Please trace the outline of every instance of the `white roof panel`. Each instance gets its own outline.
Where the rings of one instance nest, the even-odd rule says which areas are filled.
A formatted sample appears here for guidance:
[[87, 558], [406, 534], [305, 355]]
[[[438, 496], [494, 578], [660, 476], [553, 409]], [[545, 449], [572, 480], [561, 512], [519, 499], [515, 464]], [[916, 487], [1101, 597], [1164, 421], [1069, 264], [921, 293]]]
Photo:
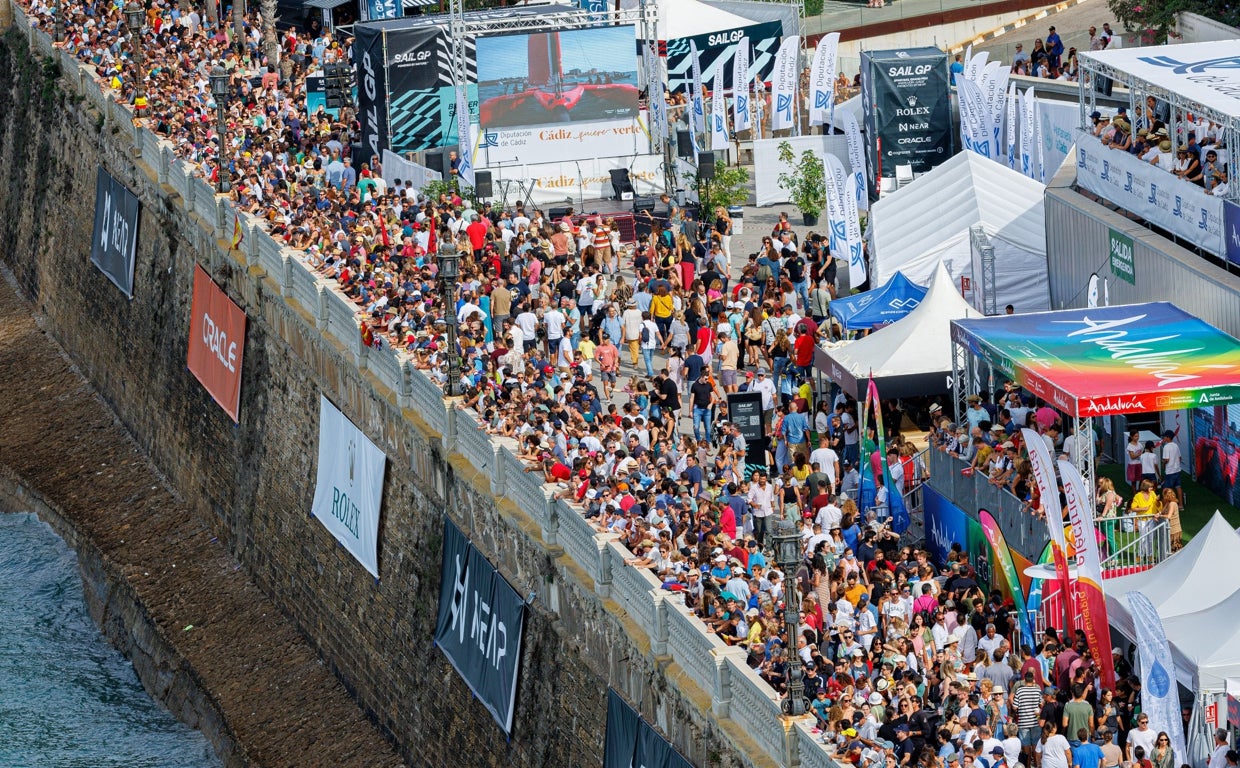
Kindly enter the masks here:
[[1234, 118], [1240, 117], [1240, 39], [1185, 44], [1113, 49], [1079, 53], [1084, 64], [1091, 59], [1166, 91]]

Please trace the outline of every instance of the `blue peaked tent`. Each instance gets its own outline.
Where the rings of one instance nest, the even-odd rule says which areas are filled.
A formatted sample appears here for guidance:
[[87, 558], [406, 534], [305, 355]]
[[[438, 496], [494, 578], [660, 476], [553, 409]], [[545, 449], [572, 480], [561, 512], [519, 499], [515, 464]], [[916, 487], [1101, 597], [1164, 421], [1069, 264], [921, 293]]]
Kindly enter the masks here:
[[830, 305], [830, 314], [839, 319], [845, 330], [863, 330], [890, 323], [902, 318], [919, 305], [928, 290], [908, 280], [902, 273], [897, 271], [885, 285], [863, 293], [834, 300]]

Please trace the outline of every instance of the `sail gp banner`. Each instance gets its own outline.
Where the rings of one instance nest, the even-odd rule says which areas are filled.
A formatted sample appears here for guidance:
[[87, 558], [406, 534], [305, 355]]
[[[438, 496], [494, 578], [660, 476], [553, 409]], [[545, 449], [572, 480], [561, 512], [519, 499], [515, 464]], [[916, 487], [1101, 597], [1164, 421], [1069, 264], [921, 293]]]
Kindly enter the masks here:
[[317, 479], [312, 513], [353, 556], [377, 579], [379, 575], [377, 555], [378, 532], [386, 458], [385, 454], [377, 447], [325, 397], [321, 396]]
[[139, 199], [100, 165], [97, 175], [95, 214], [90, 261], [129, 298], [133, 298], [133, 288], [139, 213]]
[[951, 321], [952, 338], [1023, 386], [1066, 413], [1086, 417], [1160, 411], [1240, 402], [1240, 382], [1235, 373], [1240, 355], [1240, 341], [1165, 301], [1145, 304], [1065, 310], [1053, 312]]
[[511, 735], [518, 675], [520, 666], [525, 602], [449, 518], [445, 518], [440, 596], [434, 641], [507, 735]]
[[1086, 189], [1220, 257], [1227, 253], [1223, 238], [1224, 201], [1200, 188], [1125, 152], [1105, 147], [1089, 132], [1077, 131], [1077, 182]]

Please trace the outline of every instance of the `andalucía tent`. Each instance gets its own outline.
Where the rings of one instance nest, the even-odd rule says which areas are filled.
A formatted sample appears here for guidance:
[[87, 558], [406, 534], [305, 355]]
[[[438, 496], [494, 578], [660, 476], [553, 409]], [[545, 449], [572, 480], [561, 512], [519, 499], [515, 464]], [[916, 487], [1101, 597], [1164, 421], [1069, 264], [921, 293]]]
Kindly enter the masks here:
[[882, 398], [909, 397], [947, 392], [952, 370], [950, 324], [952, 320], [982, 316], [958, 292], [951, 277], [940, 264], [927, 291], [919, 305], [903, 318], [856, 341], [833, 349], [817, 349], [814, 367], [836, 382], [849, 394], [861, 398], [866, 380], [873, 375]]
[[958, 286], [962, 277], [970, 278], [972, 287], [983, 284], [980, 263], [975, 267], [970, 238], [970, 228], [979, 224], [989, 237], [995, 251], [995, 288], [997, 308], [1011, 303], [1019, 314], [1051, 309], [1048, 287], [1043, 184], [973, 152], [962, 152], [905, 187], [874, 202], [871, 213], [872, 280], [882, 283], [899, 271], [915, 283], [926, 284], [939, 263], [944, 262]]
[[830, 314], [839, 319], [845, 330], [861, 330], [889, 324], [903, 318], [919, 305], [926, 294], [927, 289], [910, 281], [901, 272], [897, 272], [884, 286], [866, 292], [836, 299], [830, 303]]

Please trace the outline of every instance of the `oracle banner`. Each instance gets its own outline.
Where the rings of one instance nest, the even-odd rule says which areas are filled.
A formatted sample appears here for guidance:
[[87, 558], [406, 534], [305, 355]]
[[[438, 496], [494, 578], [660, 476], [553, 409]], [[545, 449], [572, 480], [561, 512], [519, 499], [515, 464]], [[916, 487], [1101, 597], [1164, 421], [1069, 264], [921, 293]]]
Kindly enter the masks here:
[[195, 266], [187, 366], [213, 398], [234, 421], [238, 423], [242, 363], [245, 339], [246, 315], [211, 279], [202, 266]]

